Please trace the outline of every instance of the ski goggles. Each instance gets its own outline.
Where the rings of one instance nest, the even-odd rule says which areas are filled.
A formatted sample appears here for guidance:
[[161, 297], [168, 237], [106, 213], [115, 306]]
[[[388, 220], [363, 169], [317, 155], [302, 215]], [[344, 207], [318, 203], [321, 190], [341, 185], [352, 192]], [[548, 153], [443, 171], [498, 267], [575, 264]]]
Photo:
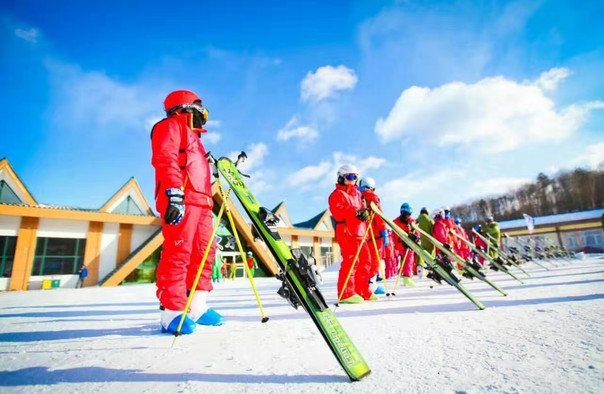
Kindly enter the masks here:
[[353, 181], [358, 179], [358, 175], [353, 173], [349, 173], [351, 174], [346, 174], [342, 175], [343, 178], [350, 181]]

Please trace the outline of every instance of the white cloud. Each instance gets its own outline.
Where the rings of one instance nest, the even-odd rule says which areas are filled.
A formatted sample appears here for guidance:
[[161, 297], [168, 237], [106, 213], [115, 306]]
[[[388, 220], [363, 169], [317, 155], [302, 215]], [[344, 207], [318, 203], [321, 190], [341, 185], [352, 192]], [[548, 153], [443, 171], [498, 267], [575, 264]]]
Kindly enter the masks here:
[[359, 169], [361, 177], [365, 175], [368, 170], [379, 168], [386, 163], [385, 159], [372, 156], [362, 159], [358, 158], [354, 155], [346, 154], [342, 152], [335, 152], [331, 159], [323, 160], [317, 165], [306, 166], [295, 172], [288, 177], [288, 184], [292, 186], [297, 186], [303, 189], [309, 189], [310, 183], [317, 184], [321, 186], [329, 186], [334, 184], [337, 180], [337, 171], [343, 164], [353, 164]]
[[544, 95], [543, 84], [549, 88], [555, 88], [556, 84], [568, 74], [567, 69], [553, 69], [541, 76], [537, 82], [523, 84], [501, 77], [487, 78], [472, 84], [457, 82], [449, 83], [433, 89], [414, 86], [403, 91], [388, 116], [377, 120], [375, 130], [383, 142], [403, 139], [408, 136], [418, 135], [439, 146], [452, 145], [464, 145], [490, 152], [509, 151], [529, 142], [556, 141], [562, 140], [573, 134], [587, 119], [591, 110], [604, 107], [604, 103], [600, 101], [571, 105], [557, 112], [553, 101]]
[[218, 120], [208, 120], [204, 126], [204, 128], [218, 128], [222, 126], [222, 121]]
[[85, 72], [75, 66], [47, 60], [45, 64], [52, 77], [56, 119], [67, 127], [82, 130], [92, 128], [99, 130], [121, 132], [125, 129], [150, 131], [154, 120], [163, 118], [163, 101], [165, 94], [165, 90], [151, 84], [129, 84], [121, 83], [111, 78], [104, 73], [95, 71]]
[[[264, 158], [268, 155], [269, 151], [267, 145], [261, 142], [259, 143], [251, 144], [245, 152], [247, 156], [247, 158], [243, 163], [239, 165], [239, 169], [243, 172], [250, 171], [258, 168], [263, 164]], [[241, 152], [239, 151], [231, 151], [228, 156], [231, 160], [236, 161], [237, 157]]]
[[429, 194], [436, 194], [438, 193], [446, 195], [447, 191], [446, 185], [454, 178], [458, 178], [464, 176], [466, 172], [459, 170], [446, 170], [430, 174], [423, 174], [419, 172], [414, 172], [399, 178], [394, 179], [383, 184], [384, 186], [376, 185], [376, 190], [381, 197], [386, 202], [394, 202], [401, 203], [408, 199]]
[[308, 125], [300, 125], [299, 118], [295, 116], [290, 119], [286, 126], [279, 130], [277, 134], [277, 140], [282, 141], [286, 141], [290, 139], [295, 138], [299, 139], [303, 141], [309, 142], [318, 138], [319, 134], [317, 130], [313, 127]]
[[476, 197], [494, 195], [502, 194], [533, 181], [529, 178], [517, 177], [501, 177], [499, 178], [489, 178], [482, 180], [475, 181], [469, 188], [470, 192], [469, 193], [472, 197]]
[[37, 43], [39, 32], [37, 29], [33, 28], [26, 30], [18, 28], [14, 31], [15, 36], [16, 36], [22, 39], [31, 43]]
[[318, 102], [336, 95], [338, 91], [350, 90], [354, 88], [358, 80], [355, 71], [343, 65], [335, 67], [329, 65], [320, 67], [314, 72], [309, 71], [301, 84], [301, 97], [302, 101]]
[[552, 91], [557, 89], [558, 83], [570, 75], [571, 75], [571, 71], [567, 68], [553, 68], [548, 71], [542, 73], [538, 80], [534, 83], [538, 86], [543, 90], [548, 91]]
[[221, 134], [214, 132], [207, 132], [209, 133], [202, 134], [201, 138], [203, 142], [208, 142], [212, 144], [217, 144], [221, 139]]
[[584, 165], [586, 164], [590, 167], [594, 169], [602, 167], [604, 169], [604, 142], [599, 143], [587, 146], [586, 150], [582, 153], [572, 160], [571, 165]]

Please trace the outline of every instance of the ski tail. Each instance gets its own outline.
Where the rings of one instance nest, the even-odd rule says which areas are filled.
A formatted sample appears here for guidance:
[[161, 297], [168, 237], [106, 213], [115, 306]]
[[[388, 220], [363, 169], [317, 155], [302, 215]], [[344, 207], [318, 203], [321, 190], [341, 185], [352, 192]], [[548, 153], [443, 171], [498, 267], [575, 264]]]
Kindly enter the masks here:
[[463, 286], [459, 283], [452, 279], [450, 275], [436, 263], [430, 254], [426, 252], [423, 248], [416, 244], [410, 239], [408, 237], [404, 230], [399, 227], [389, 218], [384, 215], [379, 209], [375, 203], [371, 202], [370, 207], [374, 213], [381, 217], [402, 241], [412, 250], [422, 257], [430, 267], [434, 271], [449, 284], [457, 289], [481, 310], [486, 308], [483, 303], [479, 300]]

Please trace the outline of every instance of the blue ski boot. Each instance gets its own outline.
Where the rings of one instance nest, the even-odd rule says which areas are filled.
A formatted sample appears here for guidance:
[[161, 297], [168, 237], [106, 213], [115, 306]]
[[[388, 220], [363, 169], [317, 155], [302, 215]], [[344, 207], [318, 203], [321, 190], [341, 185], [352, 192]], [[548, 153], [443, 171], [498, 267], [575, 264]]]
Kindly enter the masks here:
[[[172, 334], [176, 333], [184, 312], [182, 311], [174, 311], [166, 309], [162, 306], [160, 308], [161, 312], [160, 316], [161, 332], [164, 333], [168, 333]], [[185, 335], [192, 334], [196, 328], [196, 323], [187, 316], [186, 315], [179, 333]]]
[[200, 325], [211, 326], [219, 326], [224, 324], [224, 319], [221, 315], [211, 308], [208, 308], [206, 302], [208, 291], [203, 291], [199, 290], [194, 293], [191, 303], [188, 315], [190, 319]]

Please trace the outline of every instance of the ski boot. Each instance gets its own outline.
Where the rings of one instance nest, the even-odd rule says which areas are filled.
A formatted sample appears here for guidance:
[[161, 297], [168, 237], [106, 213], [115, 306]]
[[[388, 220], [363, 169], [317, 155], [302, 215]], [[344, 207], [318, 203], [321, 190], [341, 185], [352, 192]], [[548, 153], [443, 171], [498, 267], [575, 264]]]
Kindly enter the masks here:
[[460, 282], [461, 280], [460, 275], [456, 272], [455, 268], [447, 256], [442, 257], [438, 256], [434, 259], [440, 267], [448, 273], [452, 280], [456, 282]]
[[466, 270], [461, 270], [461, 275], [466, 278], [472, 280], [474, 279], [474, 275], [468, 271]]
[[406, 287], [415, 287], [416, 285], [416, 284], [412, 279], [412, 278], [405, 276], [403, 276], [403, 285]]
[[219, 326], [224, 324], [224, 319], [221, 315], [211, 308], [208, 308], [206, 302], [208, 291], [197, 290], [193, 295], [188, 316], [191, 320], [200, 325], [211, 326]]
[[340, 303], [347, 304], [359, 304], [364, 303], [365, 300], [360, 296], [357, 294], [355, 294], [345, 299], [340, 300], [339, 304]]
[[377, 286], [376, 291], [375, 289], [374, 294], [376, 294], [381, 295], [386, 294], [386, 293], [383, 287], [381, 286]]
[[[162, 306], [160, 306], [161, 313], [160, 314], [160, 318], [161, 332], [166, 333], [175, 334], [177, 331], [181, 320], [184, 313], [183, 311], [175, 311], [169, 310]], [[195, 330], [196, 326], [195, 322], [185, 315], [183, 323], [179, 332], [179, 334], [184, 335], [192, 334]]]

